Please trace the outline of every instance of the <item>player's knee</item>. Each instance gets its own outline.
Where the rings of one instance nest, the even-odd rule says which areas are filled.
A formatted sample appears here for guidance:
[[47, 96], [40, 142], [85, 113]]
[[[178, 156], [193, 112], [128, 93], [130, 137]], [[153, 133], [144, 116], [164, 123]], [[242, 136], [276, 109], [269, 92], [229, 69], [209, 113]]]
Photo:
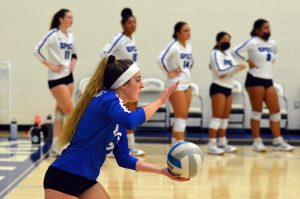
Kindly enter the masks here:
[[173, 127], [173, 131], [176, 132], [184, 132], [186, 128], [186, 119], [182, 118], [178, 118], [176, 117], [174, 121]]
[[281, 120], [281, 116], [280, 112], [276, 112], [278, 113], [270, 114], [270, 120], [273, 122], [279, 122]]
[[229, 121], [229, 119], [227, 118], [224, 119], [223, 120], [222, 118], [221, 123], [219, 127], [221, 129], [227, 129]]
[[221, 124], [222, 120], [221, 118], [213, 117], [210, 122], [209, 127], [209, 128], [217, 130], [219, 129]]
[[68, 116], [69, 115], [70, 115], [73, 110], [73, 107], [71, 106], [67, 106], [64, 110], [64, 114]]
[[62, 121], [60, 122], [64, 121], [64, 117], [65, 117], [64, 113], [58, 110], [55, 110], [55, 118], [54, 116], [55, 121]]
[[262, 113], [257, 111], [252, 111], [251, 118], [252, 120], [256, 120], [259, 121], [261, 119]]

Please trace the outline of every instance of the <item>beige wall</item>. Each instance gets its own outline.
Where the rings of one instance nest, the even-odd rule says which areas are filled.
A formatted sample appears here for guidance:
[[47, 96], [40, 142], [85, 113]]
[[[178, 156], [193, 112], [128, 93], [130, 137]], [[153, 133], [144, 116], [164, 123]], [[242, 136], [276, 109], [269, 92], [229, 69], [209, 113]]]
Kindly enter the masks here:
[[[135, 35], [139, 51], [139, 63], [144, 76], [154, 76], [163, 77], [155, 61], [158, 54], [170, 40], [174, 23], [179, 20], [186, 20], [192, 28], [192, 42], [196, 64], [193, 69], [193, 81], [199, 84], [201, 93], [205, 100], [205, 126], [207, 126], [211, 114], [208, 90], [211, 79], [211, 75], [208, 69], [208, 58], [214, 43], [215, 34], [221, 30], [225, 30], [232, 34], [232, 44], [235, 45], [249, 38], [249, 32], [254, 20], [260, 17], [266, 18], [271, 22], [273, 34], [279, 45], [280, 57], [274, 68], [275, 80], [284, 86], [289, 102], [290, 128], [300, 129], [300, 109], [294, 109], [294, 100], [300, 100], [299, 60], [300, 50], [300, 1], [296, 0], [283, 1], [265, 0], [242, 1], [238, 0], [219, 1], [203, 0], [184, 1], [174, 0], [165, 1], [159, 0], [144, 1], [140, 0], [123, 1], [79, 0], [75, 1], [59, 0], [44, 1], [40, 0], [0, 0], [0, 59], [10, 61], [13, 67], [13, 116], [17, 118], [19, 122], [25, 124], [31, 123], [35, 114], [40, 114], [44, 117], [48, 113], [52, 113], [54, 108], [54, 101], [47, 88], [46, 75], [46, 68], [36, 60], [32, 53], [35, 46], [48, 30], [51, 17], [58, 9], [65, 7], [71, 9], [75, 16], [74, 25], [72, 29], [75, 35], [79, 59], [76, 69], [75, 76], [76, 81], [92, 73], [98, 60], [98, 52], [111, 37], [121, 30], [119, 22], [121, 9], [125, 6], [131, 7], [138, 20], [138, 29]], [[236, 79], [244, 81], [245, 73], [241, 73]], [[249, 114], [249, 110], [247, 110], [247, 119]]]

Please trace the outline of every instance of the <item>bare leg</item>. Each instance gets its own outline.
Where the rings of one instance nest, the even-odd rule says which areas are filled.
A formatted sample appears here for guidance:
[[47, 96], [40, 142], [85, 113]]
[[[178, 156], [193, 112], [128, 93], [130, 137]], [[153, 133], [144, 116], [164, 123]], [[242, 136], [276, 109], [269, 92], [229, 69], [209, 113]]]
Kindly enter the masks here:
[[96, 184], [84, 192], [79, 196], [79, 199], [108, 199], [110, 198], [108, 194], [102, 186], [102, 185], [98, 183]]
[[[222, 94], [216, 94], [211, 97], [212, 107], [212, 112], [213, 118], [223, 118], [224, 113], [226, 109], [226, 96]], [[209, 137], [211, 138], [215, 138], [217, 137], [217, 133], [218, 129], [210, 128], [209, 129]]]
[[[276, 91], [274, 87], [270, 87], [266, 90], [265, 101], [265, 102], [269, 110], [271, 116], [271, 114], [279, 113], [280, 111], [279, 105], [278, 98]], [[280, 121], [271, 121], [270, 119], [270, 127], [274, 138], [281, 136], [280, 127]]]
[[49, 189], [45, 189], [45, 199], [77, 199], [77, 197], [71, 196], [61, 192], [55, 190]]
[[[232, 100], [232, 95], [231, 95], [227, 97], [226, 100], [225, 104], [225, 108], [222, 119], [226, 119], [229, 118], [230, 112], [231, 112]], [[225, 137], [226, 135], [227, 128], [225, 129], [219, 128], [218, 135], [219, 133], [219, 137]]]
[[[186, 97], [185, 91], [175, 91], [170, 97], [170, 101], [172, 105], [175, 114], [175, 118], [178, 118], [186, 120], [188, 113], [187, 109], [188, 110], [187, 106]], [[174, 130], [174, 126], [173, 124], [172, 137], [175, 138], [177, 140], [183, 140], [184, 138], [184, 132], [179, 132], [181, 131]]]
[[[262, 110], [263, 101], [265, 93], [265, 91], [264, 87], [260, 86], [256, 87], [249, 87], [247, 88], [247, 92], [248, 92], [252, 108], [252, 111], [259, 112], [263, 111]], [[251, 118], [251, 129], [253, 137], [256, 138], [260, 137], [260, 120], [256, 120]]]

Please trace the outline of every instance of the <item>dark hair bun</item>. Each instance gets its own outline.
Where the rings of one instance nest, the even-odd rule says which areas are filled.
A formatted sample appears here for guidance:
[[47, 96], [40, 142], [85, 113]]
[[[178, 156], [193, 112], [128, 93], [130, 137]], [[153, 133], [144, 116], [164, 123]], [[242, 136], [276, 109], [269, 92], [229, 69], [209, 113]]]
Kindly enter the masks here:
[[107, 64], [111, 64], [112, 63], [116, 60], [115, 56], [111, 55], [109, 55], [108, 59]]
[[124, 19], [128, 17], [133, 16], [132, 10], [129, 8], [124, 8], [121, 13], [121, 17]]

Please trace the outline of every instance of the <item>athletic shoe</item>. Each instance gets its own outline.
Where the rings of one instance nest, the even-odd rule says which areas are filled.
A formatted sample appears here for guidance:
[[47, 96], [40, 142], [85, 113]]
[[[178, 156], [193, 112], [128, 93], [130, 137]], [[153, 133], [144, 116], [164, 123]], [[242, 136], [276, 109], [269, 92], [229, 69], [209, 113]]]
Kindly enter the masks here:
[[260, 138], [256, 140], [253, 142], [253, 150], [256, 152], [266, 152], [267, 149], [266, 148], [261, 139]]
[[228, 143], [226, 139], [222, 141], [219, 140], [218, 143], [218, 147], [223, 149], [226, 153], [233, 153], [237, 151], [238, 150], [237, 147], [230, 145], [228, 145]]
[[275, 151], [283, 151], [287, 152], [295, 150], [294, 149], [294, 147], [287, 143], [288, 142], [283, 141], [281, 142], [280, 142], [276, 144], [273, 143], [273, 145], [272, 149]]
[[134, 149], [130, 149], [130, 155], [133, 156], [137, 157], [145, 155], [145, 152], [143, 150], [136, 148], [132, 148]]
[[216, 155], [222, 155], [225, 151], [221, 148], [218, 147], [216, 143], [208, 143], [207, 146], [207, 151], [209, 154]]

